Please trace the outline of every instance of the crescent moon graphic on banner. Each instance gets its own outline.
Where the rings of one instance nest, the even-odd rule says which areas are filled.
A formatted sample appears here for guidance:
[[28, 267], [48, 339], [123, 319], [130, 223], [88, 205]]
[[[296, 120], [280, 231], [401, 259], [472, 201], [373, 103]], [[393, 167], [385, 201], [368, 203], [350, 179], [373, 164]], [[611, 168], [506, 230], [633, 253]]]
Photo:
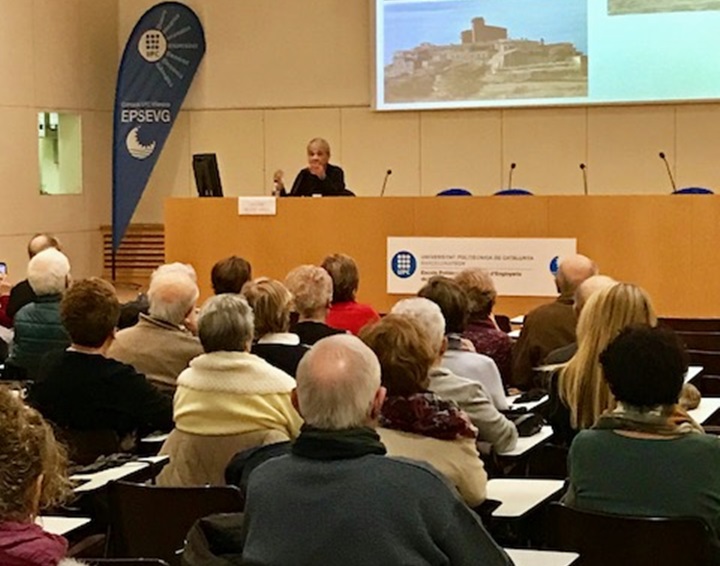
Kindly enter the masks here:
[[139, 127], [133, 127], [128, 134], [126, 138], [126, 144], [128, 151], [132, 157], [141, 160], [148, 158], [154, 151], [157, 143], [154, 141], [147, 145], [144, 145], [139, 141], [138, 136]]

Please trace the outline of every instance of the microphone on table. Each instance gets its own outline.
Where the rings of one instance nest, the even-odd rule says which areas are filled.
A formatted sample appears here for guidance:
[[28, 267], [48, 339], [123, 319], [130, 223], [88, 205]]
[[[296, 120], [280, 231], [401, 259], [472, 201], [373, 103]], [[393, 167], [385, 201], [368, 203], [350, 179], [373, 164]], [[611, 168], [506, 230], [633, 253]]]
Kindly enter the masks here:
[[582, 172], [583, 180], [584, 193], [587, 197], [588, 193], [588, 189], [587, 172], [587, 167], [585, 163], [580, 163], [580, 165], [579, 166]]
[[512, 183], [513, 173], [517, 165], [514, 161], [510, 166], [509, 176], [508, 183], [508, 189], [512, 189]]
[[391, 169], [387, 169], [384, 178], [380, 195], [381, 197], [384, 196], [384, 195], [389, 177], [393, 174]]
[[659, 156], [663, 161], [665, 165], [667, 172], [669, 178], [671, 183], [672, 189], [672, 193], [677, 192], [677, 188], [676, 183], [667, 159], [665, 153], [661, 151], [659, 152]]

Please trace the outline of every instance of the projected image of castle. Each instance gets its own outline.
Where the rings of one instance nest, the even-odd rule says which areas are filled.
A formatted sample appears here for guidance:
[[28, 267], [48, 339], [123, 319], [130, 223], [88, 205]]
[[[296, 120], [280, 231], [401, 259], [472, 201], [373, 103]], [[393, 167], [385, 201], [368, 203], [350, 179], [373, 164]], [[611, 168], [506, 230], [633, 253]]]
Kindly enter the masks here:
[[720, 0], [608, 0], [608, 11], [610, 15], [671, 12], [686, 11], [705, 11], [720, 10]]
[[459, 31], [460, 44], [438, 45], [423, 43], [411, 49], [394, 51], [392, 62], [385, 66], [385, 99], [386, 103], [463, 100], [586, 97], [588, 92], [588, 58], [571, 42], [547, 42], [541, 37], [534, 39], [512, 38], [512, 30], [494, 25], [483, 17], [474, 17], [469, 29]]

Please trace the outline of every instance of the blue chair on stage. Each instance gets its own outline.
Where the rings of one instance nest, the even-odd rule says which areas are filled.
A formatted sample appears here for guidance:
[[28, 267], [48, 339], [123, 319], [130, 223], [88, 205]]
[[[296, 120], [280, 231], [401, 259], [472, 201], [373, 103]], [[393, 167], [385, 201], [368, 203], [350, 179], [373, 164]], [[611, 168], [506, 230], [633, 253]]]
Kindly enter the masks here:
[[449, 188], [442, 191], [438, 192], [436, 196], [472, 196], [472, 194], [469, 190], [462, 188]]
[[533, 196], [532, 192], [528, 190], [520, 188], [510, 188], [495, 192], [493, 196]]
[[703, 194], [714, 194], [714, 191], [708, 188], [700, 187], [687, 187], [676, 190], [671, 194], [682, 194], [686, 195], [690, 194], [694, 195]]

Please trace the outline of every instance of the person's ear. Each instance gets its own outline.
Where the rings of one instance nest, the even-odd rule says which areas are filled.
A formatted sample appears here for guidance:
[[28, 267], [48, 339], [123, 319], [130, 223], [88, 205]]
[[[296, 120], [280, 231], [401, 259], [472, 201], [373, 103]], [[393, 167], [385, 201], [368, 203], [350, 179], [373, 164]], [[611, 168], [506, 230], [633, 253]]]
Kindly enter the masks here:
[[297, 388], [294, 388], [291, 393], [291, 401], [293, 406], [300, 416], [302, 416], [302, 414], [301, 410], [297, 393]]
[[448, 349], [449, 345], [449, 342], [447, 336], [444, 336], [443, 339], [440, 351], [440, 356], [441, 358]]
[[380, 415], [383, 405], [387, 395], [387, 391], [385, 387], [381, 386], [376, 392], [372, 404], [371, 409], [370, 416], [372, 420], [376, 420]]

